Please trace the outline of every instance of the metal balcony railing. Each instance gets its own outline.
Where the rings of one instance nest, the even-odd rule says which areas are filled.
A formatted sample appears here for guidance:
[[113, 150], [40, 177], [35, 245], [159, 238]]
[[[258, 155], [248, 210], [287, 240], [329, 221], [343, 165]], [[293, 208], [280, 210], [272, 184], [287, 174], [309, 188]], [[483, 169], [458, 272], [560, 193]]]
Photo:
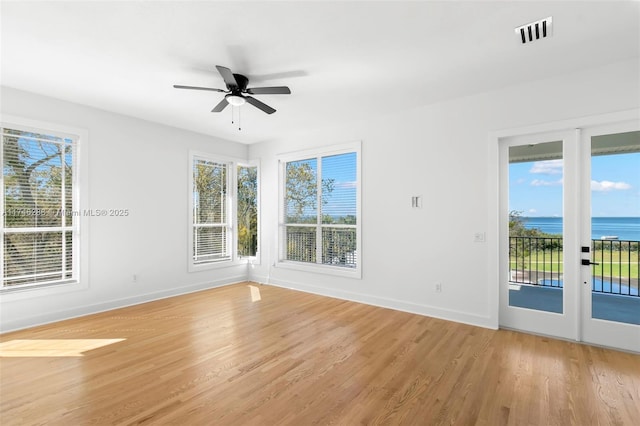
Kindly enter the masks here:
[[[592, 274], [592, 292], [640, 297], [638, 274], [640, 267], [640, 242], [627, 240], [592, 240], [591, 248]], [[558, 288], [563, 287], [563, 238], [533, 237], [509, 237], [510, 282], [514, 283]]]

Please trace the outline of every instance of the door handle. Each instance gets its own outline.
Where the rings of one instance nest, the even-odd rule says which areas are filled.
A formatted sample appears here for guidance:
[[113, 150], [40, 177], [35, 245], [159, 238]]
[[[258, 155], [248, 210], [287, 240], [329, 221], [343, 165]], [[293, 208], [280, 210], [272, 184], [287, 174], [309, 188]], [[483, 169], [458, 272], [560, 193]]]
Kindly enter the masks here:
[[587, 266], [592, 265], [599, 265], [599, 263], [593, 262], [592, 262], [588, 259], [581, 259], [581, 265]]

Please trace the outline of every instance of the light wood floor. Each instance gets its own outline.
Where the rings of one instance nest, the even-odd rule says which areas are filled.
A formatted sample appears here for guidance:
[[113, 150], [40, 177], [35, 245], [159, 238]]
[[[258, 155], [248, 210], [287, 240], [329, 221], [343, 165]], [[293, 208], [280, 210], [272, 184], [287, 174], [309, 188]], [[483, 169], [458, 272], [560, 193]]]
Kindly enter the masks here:
[[640, 356], [515, 332], [489, 330], [431, 318], [252, 283], [243, 283], [1, 335], [3, 354], [0, 371], [1, 425], [92, 425], [133, 424], [178, 425], [312, 425], [316, 424], [491, 425], [640, 425]]

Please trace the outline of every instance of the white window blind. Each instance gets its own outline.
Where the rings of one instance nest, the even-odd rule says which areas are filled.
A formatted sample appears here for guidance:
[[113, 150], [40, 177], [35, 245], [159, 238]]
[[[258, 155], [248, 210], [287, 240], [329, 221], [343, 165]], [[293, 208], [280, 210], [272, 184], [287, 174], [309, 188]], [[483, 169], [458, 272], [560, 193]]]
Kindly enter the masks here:
[[346, 268], [356, 268], [358, 264], [358, 162], [358, 156], [355, 151], [333, 155], [320, 156], [284, 162], [284, 225], [283, 229], [284, 259], [290, 261], [329, 265]]
[[200, 158], [193, 158], [193, 214], [192, 218], [193, 228], [193, 236], [192, 259], [194, 264], [217, 262], [231, 259], [228, 191], [229, 185], [229, 165]]
[[44, 131], [38, 132], [2, 127], [3, 196], [2, 201], [3, 221], [2, 234], [2, 261], [3, 289], [58, 283], [74, 279], [74, 250], [77, 231], [73, 221], [77, 219], [74, 214], [74, 161], [77, 138], [54, 134]]

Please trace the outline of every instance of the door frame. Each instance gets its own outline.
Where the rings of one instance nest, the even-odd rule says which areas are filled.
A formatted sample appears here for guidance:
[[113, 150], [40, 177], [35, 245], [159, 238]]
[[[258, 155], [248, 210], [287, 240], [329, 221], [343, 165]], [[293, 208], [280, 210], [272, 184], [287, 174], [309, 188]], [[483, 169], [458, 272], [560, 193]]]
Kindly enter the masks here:
[[[488, 200], [489, 212], [488, 234], [495, 237], [488, 240], [489, 260], [489, 268], [488, 275], [491, 291], [489, 292], [490, 322], [496, 328], [502, 327], [500, 303], [502, 282], [501, 277], [501, 266], [504, 262], [501, 258], [501, 248], [505, 245], [504, 236], [509, 234], [500, 231], [506, 215], [508, 224], [508, 213], [502, 203], [504, 196], [501, 182], [504, 177], [501, 167], [501, 141], [510, 138], [533, 135], [574, 132], [574, 138], [573, 149], [578, 150], [578, 144], [581, 140], [580, 129], [640, 120], [640, 108], [556, 121], [489, 132], [488, 136], [489, 154], [489, 182], [490, 188]], [[585, 315], [582, 311], [582, 299], [584, 292], [576, 291], [573, 296], [575, 301], [575, 320], [573, 324], [572, 340], [583, 341], [583, 328], [582, 323]], [[575, 185], [580, 177], [580, 170], [576, 164], [568, 171], [565, 167], [565, 174], [574, 173], [568, 177], [576, 179]], [[575, 257], [574, 264], [576, 278], [581, 279], [578, 253], [572, 253]], [[582, 224], [577, 224], [578, 228], [574, 234], [575, 241], [570, 243], [578, 247]], [[621, 348], [616, 342], [612, 342], [609, 346]], [[566, 149], [563, 145], [563, 155]], [[564, 258], [568, 265], [569, 260]], [[576, 160], [578, 155], [574, 152]], [[575, 205], [579, 204], [575, 199]], [[565, 293], [565, 304], [567, 298]]]

